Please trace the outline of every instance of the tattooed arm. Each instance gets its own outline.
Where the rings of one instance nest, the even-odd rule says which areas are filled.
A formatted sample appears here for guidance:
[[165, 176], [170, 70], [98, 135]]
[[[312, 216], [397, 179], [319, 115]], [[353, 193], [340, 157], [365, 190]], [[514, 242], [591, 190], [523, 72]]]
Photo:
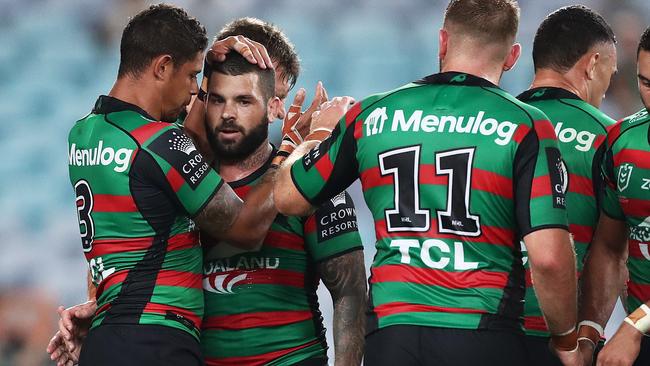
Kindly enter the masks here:
[[225, 240], [232, 244], [248, 250], [258, 250], [277, 213], [273, 200], [272, 193], [276, 169], [270, 168], [260, 182], [248, 193], [243, 203], [228, 184], [223, 184], [207, 205], [193, 218], [197, 225], [215, 239]]
[[333, 332], [335, 355], [335, 366], [343, 366], [360, 365], [364, 348], [365, 324], [365, 315], [367, 296], [367, 287], [363, 251], [357, 250], [324, 261], [319, 264], [319, 270], [322, 281], [331, 293], [334, 308], [333, 321]]

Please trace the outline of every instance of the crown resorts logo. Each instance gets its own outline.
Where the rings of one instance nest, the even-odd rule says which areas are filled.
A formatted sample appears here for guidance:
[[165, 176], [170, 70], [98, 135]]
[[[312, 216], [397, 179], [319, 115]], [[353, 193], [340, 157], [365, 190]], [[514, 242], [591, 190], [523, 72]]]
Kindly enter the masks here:
[[192, 152], [197, 151], [191, 139], [182, 133], [180, 134], [174, 131], [172, 133], [173, 137], [167, 141], [173, 145], [168, 149], [179, 151], [184, 153], [189, 156]]
[[336, 207], [342, 204], [346, 204], [346, 196], [345, 191], [342, 192], [336, 195], [332, 198], [331, 199], [332, 204]]

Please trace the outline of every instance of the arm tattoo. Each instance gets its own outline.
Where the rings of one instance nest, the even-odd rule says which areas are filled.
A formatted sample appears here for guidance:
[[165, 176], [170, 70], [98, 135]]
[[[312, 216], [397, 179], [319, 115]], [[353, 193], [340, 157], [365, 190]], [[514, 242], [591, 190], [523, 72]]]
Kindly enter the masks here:
[[331, 293], [334, 307], [333, 324], [333, 333], [335, 353], [335, 366], [360, 365], [363, 354], [365, 329], [365, 314], [367, 298], [367, 287], [363, 251], [357, 250], [325, 261], [319, 264], [319, 270], [322, 281]]
[[241, 201], [228, 184], [223, 184], [209, 202], [194, 219], [196, 223], [201, 229], [205, 231], [214, 238], [221, 238], [231, 228], [243, 205]]

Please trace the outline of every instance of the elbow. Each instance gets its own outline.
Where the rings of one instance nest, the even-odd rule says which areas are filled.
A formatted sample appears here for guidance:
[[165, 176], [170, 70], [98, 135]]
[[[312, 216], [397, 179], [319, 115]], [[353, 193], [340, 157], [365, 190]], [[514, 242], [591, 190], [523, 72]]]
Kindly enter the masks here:
[[574, 252], [571, 250], [567, 250], [566, 253], [558, 254], [560, 253], [544, 253], [540, 256], [530, 258], [532, 270], [539, 275], [543, 274], [554, 275], [565, 275], [561, 277], [576, 277], [576, 258]]

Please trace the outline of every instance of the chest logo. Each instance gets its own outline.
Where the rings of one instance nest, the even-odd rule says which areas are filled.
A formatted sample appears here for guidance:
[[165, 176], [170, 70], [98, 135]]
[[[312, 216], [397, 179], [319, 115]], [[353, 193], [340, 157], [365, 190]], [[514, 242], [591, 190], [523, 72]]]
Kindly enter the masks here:
[[210, 292], [220, 294], [234, 294], [233, 287], [238, 283], [243, 281], [247, 279], [248, 274], [245, 273], [234, 276], [227, 274], [212, 276], [204, 277], [203, 282], [203, 289]]
[[621, 165], [618, 172], [617, 187], [619, 192], [626, 190], [629, 184], [634, 166], [630, 163], [626, 163]]

